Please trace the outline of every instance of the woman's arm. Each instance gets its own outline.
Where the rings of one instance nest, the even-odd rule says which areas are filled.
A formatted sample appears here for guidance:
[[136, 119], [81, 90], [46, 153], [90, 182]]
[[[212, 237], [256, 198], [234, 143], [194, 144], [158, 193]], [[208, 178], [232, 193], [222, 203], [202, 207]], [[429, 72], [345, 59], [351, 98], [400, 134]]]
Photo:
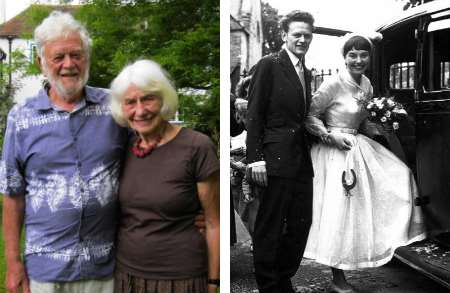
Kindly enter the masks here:
[[323, 143], [331, 145], [339, 149], [344, 150], [349, 150], [352, 145], [350, 141], [343, 136], [336, 133], [329, 133], [325, 124], [322, 119], [324, 114], [332, 103], [333, 97], [336, 93], [336, 89], [332, 86], [333, 84], [326, 81], [319, 88], [313, 96], [309, 112], [305, 122], [306, 129], [312, 134], [319, 137]]
[[[215, 172], [205, 180], [197, 183], [198, 195], [205, 214], [206, 230], [206, 238], [208, 250], [208, 279], [219, 279], [220, 275], [219, 265], [220, 267], [220, 223], [219, 200], [219, 172]], [[208, 284], [208, 293], [216, 293], [217, 285]]]
[[322, 120], [323, 118], [323, 114], [325, 113], [332, 102], [332, 95], [330, 92], [329, 86], [327, 81], [325, 81], [314, 94], [311, 101], [310, 109], [305, 121], [305, 125], [308, 132], [320, 138], [324, 141], [327, 137], [329, 133], [328, 134], [327, 128]]

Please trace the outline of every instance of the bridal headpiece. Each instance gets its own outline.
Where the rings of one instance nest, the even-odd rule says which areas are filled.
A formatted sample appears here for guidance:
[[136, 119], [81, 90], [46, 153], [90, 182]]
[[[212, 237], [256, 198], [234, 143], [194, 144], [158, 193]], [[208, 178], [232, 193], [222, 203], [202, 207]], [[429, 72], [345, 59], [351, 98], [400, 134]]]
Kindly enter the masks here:
[[343, 55], [345, 44], [352, 38], [357, 36], [366, 39], [369, 43], [373, 50], [374, 42], [382, 40], [383, 37], [381, 33], [373, 31], [373, 32], [364, 33], [356, 32], [349, 33], [343, 36], [342, 39], [341, 52]]

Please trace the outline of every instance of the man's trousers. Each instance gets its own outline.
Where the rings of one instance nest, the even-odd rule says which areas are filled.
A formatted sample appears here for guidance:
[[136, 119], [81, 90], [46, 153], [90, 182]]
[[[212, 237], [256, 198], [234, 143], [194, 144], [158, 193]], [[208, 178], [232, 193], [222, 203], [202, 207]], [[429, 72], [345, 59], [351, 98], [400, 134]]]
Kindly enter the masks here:
[[260, 293], [289, 293], [293, 292], [290, 278], [294, 276], [299, 267], [306, 244], [312, 219], [312, 177], [285, 178], [269, 176], [268, 185], [261, 194], [259, 210], [256, 218], [254, 240], [254, 262], [256, 279]]
[[85, 280], [69, 282], [59, 282], [55, 283], [47, 282], [39, 282], [30, 280], [30, 289], [31, 293], [112, 293], [114, 290], [114, 280], [112, 277], [107, 279], [101, 280]]

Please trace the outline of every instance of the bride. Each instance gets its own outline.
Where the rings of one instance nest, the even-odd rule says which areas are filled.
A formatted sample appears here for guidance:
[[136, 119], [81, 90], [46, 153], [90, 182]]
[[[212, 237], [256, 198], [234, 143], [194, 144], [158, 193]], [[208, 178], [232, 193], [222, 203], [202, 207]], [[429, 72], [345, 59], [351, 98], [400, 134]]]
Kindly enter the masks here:
[[[369, 65], [372, 49], [372, 42], [362, 35], [350, 34], [345, 42], [342, 51], [347, 69], [323, 83], [313, 97], [310, 111], [306, 124], [308, 131], [320, 138], [321, 142], [312, 147], [311, 154], [314, 169], [313, 220], [304, 256], [331, 267], [333, 276], [330, 287], [332, 292], [356, 292], [346, 281], [343, 270], [381, 266], [391, 260], [396, 248], [425, 238], [424, 227], [420, 209], [414, 205], [414, 199], [417, 195], [417, 188], [412, 173], [404, 163], [383, 146], [359, 132], [363, 125], [371, 125], [367, 121], [368, 114], [363, 105], [374, 93], [369, 79], [363, 74]], [[353, 188], [348, 191], [343, 187], [344, 183], [351, 185], [355, 183]]]

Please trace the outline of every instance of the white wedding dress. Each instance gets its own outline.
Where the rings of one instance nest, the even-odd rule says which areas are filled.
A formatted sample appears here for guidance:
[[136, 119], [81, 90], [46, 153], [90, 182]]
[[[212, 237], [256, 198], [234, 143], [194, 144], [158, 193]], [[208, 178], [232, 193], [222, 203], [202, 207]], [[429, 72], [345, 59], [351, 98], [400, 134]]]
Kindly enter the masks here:
[[[372, 87], [367, 77], [363, 76], [360, 85], [356, 84], [347, 70], [325, 81], [314, 96], [306, 125], [307, 129], [312, 133], [319, 136], [325, 134], [329, 131], [347, 137], [352, 143], [353, 147], [347, 152], [320, 142], [313, 146], [311, 152], [314, 170], [313, 219], [304, 256], [326, 265], [341, 269], [350, 269], [381, 266], [391, 259], [396, 248], [425, 238], [423, 219], [420, 208], [414, 205], [414, 200], [417, 196], [417, 189], [412, 172], [401, 160], [383, 146], [358, 132], [362, 123], [366, 121], [367, 113], [360, 101], [371, 98], [372, 94]], [[352, 168], [356, 177], [356, 185], [347, 193], [344, 188], [342, 178], [343, 171], [346, 171], [346, 185], [353, 183]]]

